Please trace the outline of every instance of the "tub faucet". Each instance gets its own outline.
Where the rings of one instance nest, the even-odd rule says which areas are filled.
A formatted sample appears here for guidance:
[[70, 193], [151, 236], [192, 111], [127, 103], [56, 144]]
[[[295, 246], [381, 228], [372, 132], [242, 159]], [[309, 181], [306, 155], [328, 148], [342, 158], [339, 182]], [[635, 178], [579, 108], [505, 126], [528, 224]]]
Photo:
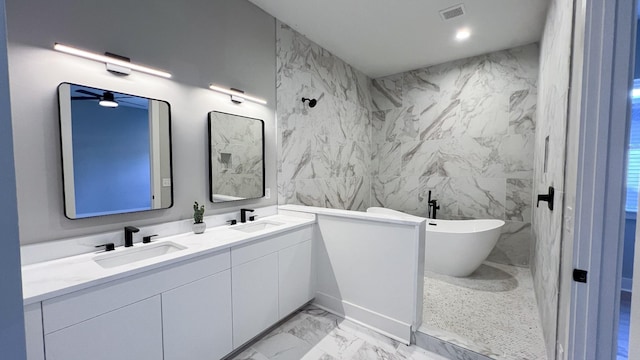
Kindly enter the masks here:
[[428, 193], [428, 218], [435, 219], [436, 219], [437, 210], [439, 210], [441, 206], [437, 205], [437, 199], [431, 199], [431, 189]]
[[127, 226], [124, 228], [125, 240], [125, 247], [129, 247], [133, 246], [133, 233], [135, 233], [139, 232], [139, 229], [135, 227], [131, 226]]

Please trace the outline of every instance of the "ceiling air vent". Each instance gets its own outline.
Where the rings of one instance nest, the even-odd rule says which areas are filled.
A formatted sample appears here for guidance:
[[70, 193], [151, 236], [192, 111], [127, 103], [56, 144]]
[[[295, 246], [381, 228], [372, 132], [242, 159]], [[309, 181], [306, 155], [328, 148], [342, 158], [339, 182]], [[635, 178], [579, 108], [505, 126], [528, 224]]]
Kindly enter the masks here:
[[458, 4], [454, 6], [440, 11], [440, 15], [444, 21], [445, 21], [461, 16], [465, 14], [464, 5], [462, 4]]

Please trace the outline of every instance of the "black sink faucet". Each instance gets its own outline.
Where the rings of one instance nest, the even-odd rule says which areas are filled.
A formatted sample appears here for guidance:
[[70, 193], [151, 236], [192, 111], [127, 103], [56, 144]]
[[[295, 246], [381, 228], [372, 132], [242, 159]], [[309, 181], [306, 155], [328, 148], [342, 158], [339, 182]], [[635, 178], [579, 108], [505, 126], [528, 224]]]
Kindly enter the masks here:
[[123, 246], [128, 247], [134, 246], [133, 245], [133, 233], [135, 233], [139, 232], [139, 229], [135, 227], [131, 226], [126, 226], [124, 229], [125, 245]]
[[437, 205], [437, 200], [433, 199], [432, 201], [431, 196], [431, 191], [429, 191], [428, 194], [428, 218], [435, 219], [436, 219], [437, 210], [441, 209], [439, 205]]
[[252, 209], [241, 209], [241, 218], [240, 222], [242, 223], [246, 223], [247, 218], [246, 217], [246, 213], [249, 212], [254, 212], [254, 210]]

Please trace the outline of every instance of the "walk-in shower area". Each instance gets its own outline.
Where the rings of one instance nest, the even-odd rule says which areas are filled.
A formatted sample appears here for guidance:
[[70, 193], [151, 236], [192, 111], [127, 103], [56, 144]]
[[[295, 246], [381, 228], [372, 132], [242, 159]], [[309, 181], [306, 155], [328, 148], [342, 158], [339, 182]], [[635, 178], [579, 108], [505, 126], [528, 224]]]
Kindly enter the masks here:
[[[426, 221], [423, 321], [420, 332], [490, 358], [503, 359], [546, 359], [547, 355], [531, 263], [540, 262], [534, 256], [536, 250], [532, 230], [535, 166], [538, 121], [537, 114], [540, 46], [534, 44], [526, 46], [426, 68], [375, 80], [372, 93], [374, 103], [381, 109], [374, 113], [373, 138], [382, 139], [374, 154], [372, 205], [399, 210], [405, 213], [428, 218], [435, 204], [437, 219]], [[540, 211], [549, 211], [546, 203], [542, 201]], [[500, 222], [498, 227], [486, 225], [491, 221]]]
[[[415, 340], [433, 352], [439, 343], [443, 356], [459, 356], [449, 351], [467, 351], [471, 359], [555, 359], [564, 171], [566, 107], [569, 81], [569, 48], [557, 43], [570, 44], [572, 5], [553, 1], [549, 10], [541, 41], [372, 79], [281, 22], [277, 24], [278, 203], [361, 211], [377, 207], [427, 219], [459, 221], [489, 220], [501, 223], [491, 230], [496, 239], [480, 247], [477, 234], [451, 252], [432, 242], [426, 228], [424, 273], [420, 274], [423, 289], [422, 322]], [[457, 273], [436, 271], [432, 266], [436, 261], [457, 268], [465, 251], [476, 257], [473, 268]], [[301, 98], [318, 99], [312, 109]], [[432, 341], [427, 345], [417, 335], [423, 334]], [[555, 196], [549, 191], [555, 185]]]

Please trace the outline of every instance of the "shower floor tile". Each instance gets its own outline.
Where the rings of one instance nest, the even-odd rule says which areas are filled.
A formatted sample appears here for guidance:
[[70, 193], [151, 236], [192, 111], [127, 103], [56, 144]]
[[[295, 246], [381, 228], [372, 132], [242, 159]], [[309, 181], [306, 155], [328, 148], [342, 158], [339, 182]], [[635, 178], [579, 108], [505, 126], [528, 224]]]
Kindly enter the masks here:
[[371, 360], [376, 359], [399, 360], [409, 359], [420, 360], [448, 360], [443, 357], [412, 345], [407, 346], [380, 334], [313, 306], [309, 305], [299, 311], [296, 315], [261, 337], [242, 352], [229, 359], [236, 360], [265, 360], [269, 359], [288, 360], [331, 360], [354, 359]]
[[494, 263], [487, 261], [468, 278], [458, 278], [425, 272], [424, 285], [423, 329], [433, 329], [433, 336], [446, 335], [448, 341], [454, 338], [458, 344], [472, 344], [475, 349], [485, 349], [482, 353], [501, 359], [547, 359], [538, 314], [530, 269]]

